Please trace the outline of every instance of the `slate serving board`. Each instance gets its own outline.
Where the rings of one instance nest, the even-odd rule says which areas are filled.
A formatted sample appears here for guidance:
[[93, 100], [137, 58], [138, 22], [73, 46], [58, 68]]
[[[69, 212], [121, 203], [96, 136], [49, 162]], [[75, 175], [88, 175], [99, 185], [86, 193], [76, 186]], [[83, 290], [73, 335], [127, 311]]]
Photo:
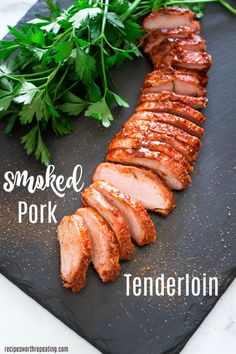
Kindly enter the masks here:
[[[63, 215], [71, 213], [80, 205], [80, 195], [70, 190], [62, 200], [49, 191], [29, 195], [22, 187], [9, 194], [3, 191], [3, 176], [6, 170], [16, 171], [26, 169], [33, 175], [44, 174], [45, 169], [31, 158], [26, 156], [19, 143], [20, 131], [15, 132], [14, 137], [7, 137], [1, 132], [0, 144], [1, 158], [0, 270], [3, 274], [62, 321], [104, 353], [115, 354], [149, 354], [178, 353], [217, 301], [219, 297], [132, 297], [125, 296], [125, 286], [124, 273], [130, 273], [134, 276], [148, 276], [155, 277], [163, 273], [167, 276], [201, 275], [205, 273], [209, 276], [218, 276], [221, 295], [236, 275], [235, 180], [236, 165], [235, 156], [236, 124], [236, 86], [235, 82], [236, 62], [236, 18], [218, 6], [212, 5], [207, 9], [207, 14], [202, 21], [202, 35], [206, 39], [209, 52], [213, 55], [214, 63], [210, 73], [210, 81], [208, 87], [209, 107], [204, 111], [207, 121], [205, 125], [206, 133], [203, 139], [203, 147], [192, 176], [192, 186], [185, 191], [176, 194], [177, 208], [169, 217], [163, 218], [157, 215], [152, 215], [158, 232], [158, 240], [154, 245], [137, 249], [134, 262], [122, 263], [122, 275], [115, 283], [103, 285], [92, 268], [88, 271], [87, 287], [76, 296], [62, 287], [59, 276], [59, 254], [55, 225], [47, 224], [17, 224], [17, 203], [21, 200], [38, 204], [50, 201], [58, 204], [56, 215], [59, 221]], [[80, 164], [84, 167], [83, 181], [89, 185], [93, 170], [104, 158], [108, 142], [134, 110], [145, 75], [151, 68], [147, 61], [142, 59], [128, 63], [114, 73], [115, 81], [119, 92], [129, 100], [130, 110], [115, 110], [115, 121], [110, 129], [103, 128], [89, 118], [78, 118], [76, 134], [60, 139], [48, 133], [48, 141], [53, 154], [57, 173], [69, 176], [75, 164]], [[31, 18], [35, 12], [44, 12], [44, 1], [39, 1], [30, 11], [23, 20]]]

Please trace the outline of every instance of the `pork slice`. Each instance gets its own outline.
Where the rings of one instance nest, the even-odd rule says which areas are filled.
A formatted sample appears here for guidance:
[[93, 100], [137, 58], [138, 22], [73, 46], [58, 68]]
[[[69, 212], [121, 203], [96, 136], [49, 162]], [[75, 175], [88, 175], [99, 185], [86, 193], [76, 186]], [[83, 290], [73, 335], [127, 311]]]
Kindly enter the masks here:
[[169, 113], [187, 119], [192, 122], [198, 125], [202, 125], [205, 121], [205, 118], [202, 113], [187, 105], [179, 102], [167, 101], [146, 101], [140, 102], [136, 109], [136, 112], [139, 112], [148, 111], [160, 113]]
[[146, 141], [146, 146], [142, 146], [155, 151], [155, 147], [156, 143], [161, 142], [167, 143], [177, 151], [180, 152], [192, 165], [196, 161], [198, 154], [195, 148], [177, 139], [173, 136], [169, 135], [164, 132], [147, 131], [144, 129], [140, 129], [136, 126], [134, 127], [126, 127], [126, 129], [121, 131], [119, 137], [126, 138], [130, 138], [138, 140], [142, 143]]
[[153, 151], [158, 151], [163, 153], [172, 158], [183, 165], [187, 170], [190, 173], [193, 169], [188, 160], [179, 152], [172, 147], [172, 146], [165, 142], [161, 141], [151, 141], [144, 138], [140, 139], [136, 138], [117, 136], [115, 136], [112, 140], [109, 145], [109, 150], [118, 149], [135, 149], [146, 148]]
[[156, 70], [147, 74], [146, 77], [144, 84], [144, 91], [147, 92], [151, 92], [174, 91], [174, 86], [173, 71], [171, 70], [166, 70], [162, 69], [164, 70]]
[[178, 102], [191, 107], [195, 109], [201, 109], [206, 107], [209, 100], [205, 97], [199, 97], [185, 96], [176, 94], [173, 92], [163, 91], [165, 92], [157, 93], [142, 93], [141, 97], [140, 98], [139, 103], [146, 102], [161, 102], [161, 104], [164, 102], [169, 101], [174, 102], [172, 103]]
[[179, 26], [175, 28], [163, 28], [154, 30], [146, 35], [143, 39], [143, 44], [144, 51], [145, 53], [149, 53], [155, 45], [156, 46], [157, 46], [167, 39], [184, 38], [191, 38], [195, 33], [191, 28], [184, 26]]
[[185, 50], [179, 47], [177, 47], [169, 51], [167, 48], [163, 48], [161, 52], [154, 52], [154, 49], [151, 53], [151, 58], [154, 65], [155, 69], [159, 70], [158, 69], [164, 66], [169, 66], [195, 70], [200, 71], [208, 71], [211, 66], [212, 62], [212, 56], [205, 52], [198, 52]]
[[181, 48], [188, 51], [199, 52], [205, 52], [206, 50], [206, 44], [205, 40], [199, 35], [195, 34], [192, 37], [188, 38], [168, 38], [163, 42], [165, 43], [172, 46], [172, 48]]
[[143, 168], [132, 166], [127, 166], [111, 163], [103, 163], [98, 165], [93, 176], [93, 181], [99, 180], [103, 180], [114, 186], [122, 192], [130, 195], [135, 200], [141, 203], [145, 209], [154, 211], [164, 215], [168, 215], [172, 211], [175, 206], [175, 202], [173, 193], [160, 177], [151, 171]]
[[174, 77], [174, 87], [173, 91], [176, 93], [180, 95], [193, 96], [202, 97], [206, 96], [206, 90], [205, 88], [197, 77], [186, 73], [183, 73], [176, 71]]
[[64, 216], [60, 223], [58, 227], [58, 238], [60, 245], [60, 257], [61, 263], [60, 267], [61, 275], [64, 287], [71, 288], [72, 292], [76, 293], [85, 286], [87, 270], [91, 261], [91, 257], [92, 253], [91, 248], [91, 243], [87, 229], [85, 224], [83, 220], [80, 216], [76, 215], [72, 215], [68, 216]]
[[[199, 138], [203, 136], [204, 132], [203, 128], [187, 119], [180, 117], [179, 116], [167, 113], [158, 113], [154, 111], [150, 111], [146, 110], [148, 111], [141, 111], [134, 114], [129, 120], [131, 122], [133, 121], [142, 119], [143, 120], [147, 120], [165, 123], [176, 127], [190, 134]], [[148, 106], [148, 102], [147, 104], [145, 106]], [[143, 107], [144, 109], [144, 104], [143, 103]]]
[[209, 70], [212, 64], [212, 59], [211, 55], [206, 52], [197, 52], [186, 50], [179, 48], [175, 48], [170, 54], [171, 57], [172, 55], [172, 65], [175, 66], [182, 68], [190, 69], [194, 70], [207, 71]]
[[188, 75], [195, 78], [199, 84], [200, 85], [204, 87], [208, 84], [208, 76], [207, 71], [201, 71], [187, 68], [183, 68], [177, 67], [179, 68], [174, 68], [172, 67], [176, 74]]
[[132, 259], [132, 255], [134, 252], [134, 247], [131, 241], [131, 234], [127, 223], [124, 217], [118, 209], [113, 205], [99, 192], [91, 186], [82, 192], [82, 199], [85, 205], [89, 206], [95, 209], [104, 219], [112, 229], [116, 237], [119, 247], [120, 260], [128, 260]]
[[150, 93], [160, 93], [166, 91], [173, 92], [180, 95], [191, 96], [195, 96], [199, 97], [206, 96], [206, 90], [201, 84], [199, 80], [195, 75], [191, 75], [186, 73], [184, 73], [177, 71], [170, 71], [169, 67], [167, 71], [166, 67], [165, 69], [156, 70], [148, 74], [147, 75], [144, 84], [143, 94]]
[[167, 53], [171, 53], [171, 50], [180, 48], [181, 49], [194, 52], [204, 52], [206, 49], [206, 44], [204, 40], [198, 35], [193, 35], [192, 37], [186, 38], [169, 38], [165, 39], [162, 43], [158, 45], [154, 45], [150, 51], [149, 54], [151, 58], [157, 58], [163, 50]]
[[124, 126], [124, 130], [125, 132], [127, 128], [129, 129], [130, 128], [139, 129], [146, 132], [147, 136], [152, 132], [160, 133], [164, 133], [171, 136], [175, 137], [178, 140], [188, 144], [196, 150], [198, 150], [201, 148], [202, 144], [199, 138], [191, 135], [185, 131], [172, 125], [165, 123], [152, 120], [138, 119], [136, 119], [132, 121], [128, 120], [125, 124]]
[[99, 181], [97, 180], [91, 185], [96, 189], [116, 207], [122, 213], [126, 220], [129, 226], [131, 233], [132, 239], [140, 246], [154, 242], [156, 238], [156, 233], [154, 225], [148, 214], [144, 208], [141, 203], [137, 202], [127, 194], [123, 193], [118, 189], [115, 186], [111, 185], [105, 181]]
[[144, 19], [143, 24], [143, 29], [147, 31], [152, 31], [161, 28], [175, 28], [179, 26], [186, 26], [192, 29], [196, 33], [200, 33], [200, 23], [194, 19], [196, 18], [195, 13], [194, 13], [187, 9], [182, 8], [170, 7], [161, 7], [161, 8], [153, 12]]
[[187, 185], [191, 182], [191, 179], [186, 168], [184, 166], [170, 158], [166, 155], [159, 152], [149, 150], [144, 148], [138, 149], [119, 149], [109, 150], [106, 159], [109, 162], [113, 162], [123, 164], [140, 166], [151, 169], [164, 179], [164, 180], [169, 187], [175, 190], [180, 190], [185, 189]]
[[106, 222], [98, 212], [94, 209], [90, 207], [82, 208], [76, 210], [76, 214], [82, 217], [87, 227], [91, 241], [92, 247], [92, 262], [99, 276], [103, 282], [114, 281], [118, 277], [120, 272], [119, 255], [119, 247], [114, 234]]

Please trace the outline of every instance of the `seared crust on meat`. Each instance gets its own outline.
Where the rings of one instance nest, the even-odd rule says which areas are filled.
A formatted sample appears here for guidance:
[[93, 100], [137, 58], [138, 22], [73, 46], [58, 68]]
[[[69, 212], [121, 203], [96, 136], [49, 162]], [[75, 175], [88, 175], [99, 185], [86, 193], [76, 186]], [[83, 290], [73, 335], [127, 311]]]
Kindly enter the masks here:
[[195, 33], [192, 29], [186, 26], [177, 26], [179, 27], [171, 28], [165, 28], [157, 29], [149, 33], [144, 37], [143, 38], [143, 44], [142, 42], [143, 49], [145, 53], [149, 53], [155, 45], [156, 46], [157, 46], [167, 39], [182, 38], [191, 38]]
[[120, 271], [119, 256], [119, 248], [114, 234], [106, 222], [98, 212], [94, 209], [90, 207], [82, 208], [76, 210], [76, 215], [79, 215], [83, 218], [89, 232], [90, 237], [92, 246], [92, 262], [99, 276], [103, 282], [113, 281], [116, 280], [119, 275]]
[[194, 77], [198, 80], [199, 84], [200, 85], [204, 87], [208, 84], [208, 76], [207, 71], [200, 71], [192, 69], [187, 68], [183, 68], [179, 67], [178, 68], [168, 67], [169, 69], [171, 68], [177, 75], [178, 78], [178, 75], [189, 75], [190, 77]]
[[118, 209], [111, 204], [103, 195], [91, 186], [82, 192], [82, 199], [85, 205], [92, 207], [104, 218], [109, 225], [113, 231], [116, 237], [119, 247], [120, 260], [131, 260], [134, 252], [134, 247], [131, 241], [131, 236], [129, 228], [127, 223], [125, 219]]
[[149, 73], [146, 76], [143, 89], [144, 92], [155, 92], [159, 93], [163, 91], [163, 90], [173, 92], [174, 90], [174, 75], [172, 69], [171, 71], [167, 69], [162, 69], [164, 70], [156, 70]]
[[150, 150], [156, 150], [151, 148], [156, 141], [167, 143], [184, 156], [185, 156], [188, 161], [192, 164], [196, 161], [198, 154], [195, 148], [194, 148], [188, 144], [183, 142], [172, 136], [162, 131], [159, 132], [143, 130], [136, 126], [137, 127], [129, 127], [131, 128], [126, 127], [126, 130], [122, 129], [121, 133], [120, 133], [122, 137], [126, 137], [134, 139], [137, 139], [141, 141], [147, 141], [147, 144], [150, 144]]
[[150, 170], [144, 168], [132, 166], [127, 166], [111, 163], [102, 163], [96, 167], [93, 177], [93, 181], [100, 180], [104, 180], [118, 188], [121, 192], [129, 194], [133, 199], [141, 203], [145, 209], [157, 212], [163, 215], [167, 215], [175, 206], [175, 202], [173, 193], [169, 187], [165, 184], [164, 180]]
[[193, 96], [199, 97], [206, 96], [206, 90], [201, 84], [197, 76], [178, 70], [174, 70], [170, 68], [164, 68], [166, 69], [155, 70], [148, 74], [147, 75], [145, 80], [144, 85], [143, 93], [147, 93], [152, 92], [159, 93], [163, 91], [175, 92], [180, 95]]
[[[190, 145], [183, 142], [177, 139], [173, 136], [167, 134], [163, 132], [157, 132], [153, 131], [149, 132], [141, 129], [138, 128], [140, 127], [131, 127], [121, 131], [120, 136], [127, 138], [137, 139], [141, 142], [145, 141], [147, 142], [147, 146], [146, 147], [150, 149], [155, 151], [155, 143], [160, 141], [168, 144], [174, 148], [175, 150], [179, 152], [192, 164], [196, 161], [198, 154], [195, 148], [191, 147]], [[150, 147], [148, 146], [150, 143]]]
[[208, 71], [211, 66], [212, 62], [212, 56], [205, 52], [200, 52], [185, 50], [180, 47], [177, 47], [173, 49], [169, 50], [170, 46], [163, 46], [161, 52], [153, 50], [150, 54], [153, 63], [156, 70], [160, 69], [166, 66], [196, 70], [201, 71]]
[[144, 101], [138, 105], [136, 109], [136, 112], [148, 111], [156, 112], [160, 112], [173, 114], [183, 118], [185, 118], [196, 124], [201, 125], [205, 122], [205, 118], [203, 114], [189, 106], [179, 102], [165, 101]]
[[139, 149], [119, 149], [109, 150], [106, 159], [109, 162], [113, 162], [140, 166], [148, 168], [155, 172], [164, 179], [166, 183], [170, 188], [178, 190], [184, 189], [191, 181], [191, 179], [186, 168], [184, 166], [170, 158], [166, 155], [162, 153], [148, 150], [148, 149], [141, 148]]
[[193, 29], [196, 33], [200, 33], [200, 23], [194, 19], [196, 18], [195, 13], [194, 13], [187, 9], [182, 8], [166, 7], [161, 7], [161, 8], [153, 12], [144, 19], [143, 24], [143, 29], [147, 31], [152, 31], [159, 28], [174, 28], [180, 26], [187, 26]]
[[206, 50], [206, 45], [204, 40], [199, 35], [195, 35], [189, 38], [168, 38], [164, 40], [161, 44], [153, 46], [149, 53], [150, 58], [154, 61], [154, 59], [156, 60], [163, 57], [163, 55], [166, 55], [170, 54], [173, 49], [179, 49], [194, 52], [205, 52]]
[[187, 106], [193, 107], [195, 109], [199, 109], [204, 108], [207, 106], [208, 100], [206, 97], [197, 97], [185, 96], [176, 94], [173, 92], [164, 91], [160, 93], [152, 93], [154, 92], [147, 93], [143, 93], [140, 98], [139, 103], [152, 101], [150, 102], [165, 102], [169, 101], [174, 102], [178, 102], [183, 104]]
[[[153, 222], [144, 208], [141, 204], [137, 202], [133, 199], [127, 194], [123, 193], [113, 186], [104, 181], [96, 181], [91, 185], [101, 193], [114, 205], [122, 212], [130, 228], [131, 234], [134, 241], [140, 246], [154, 242], [156, 238], [156, 231]], [[133, 224], [135, 219], [135, 225]], [[130, 217], [128, 216], [133, 215]]]
[[178, 94], [182, 95], [197, 96], [197, 97], [206, 96], [206, 88], [204, 87], [206, 83], [205, 78], [203, 83], [201, 78], [200, 80], [199, 75], [193, 74], [193, 73], [186, 70], [180, 69], [182, 70], [177, 70], [175, 71], [173, 84], [174, 88], [173, 91]]
[[91, 243], [87, 229], [85, 224], [83, 220], [80, 216], [74, 215], [64, 216], [60, 223], [58, 227], [58, 238], [60, 245], [60, 252], [61, 264], [60, 268], [61, 272], [61, 277], [63, 282], [63, 286], [67, 288], [71, 288], [72, 292], [76, 293], [85, 286], [87, 270], [91, 261], [91, 257], [92, 253], [91, 248]]
[[189, 162], [181, 153], [176, 150], [171, 146], [165, 142], [157, 141], [151, 141], [144, 138], [142, 139], [133, 138], [116, 135], [111, 141], [109, 145], [109, 150], [120, 149], [135, 149], [146, 148], [153, 151], [158, 151], [163, 153], [172, 158], [183, 165], [188, 171], [189, 172], [191, 172], [193, 168], [192, 167]]
[[191, 135], [185, 131], [172, 125], [152, 120], [135, 119], [134, 121], [130, 121], [130, 120], [125, 123], [124, 128], [123, 128], [125, 133], [128, 133], [127, 129], [127, 127], [130, 132], [130, 128], [135, 130], [137, 128], [143, 131], [146, 131], [147, 134], [150, 134], [151, 132], [164, 133], [170, 136], [172, 136], [176, 138], [176, 139], [188, 144], [189, 145], [195, 149], [198, 150], [201, 148], [202, 144], [199, 138]]
[[[202, 137], [204, 133], [204, 129], [192, 122], [187, 119], [172, 114], [166, 113], [159, 113], [153, 112], [154, 110], [155, 104], [154, 102], [154, 106], [152, 106], [153, 111], [147, 111], [141, 111], [134, 114], [129, 120], [131, 122], [133, 121], [142, 119], [143, 120], [147, 120], [160, 122], [172, 125], [185, 131], [192, 135], [196, 136], [200, 139]], [[149, 102], [147, 103], [142, 104], [142, 108], [145, 108], [145, 106], [149, 108], [151, 106]]]

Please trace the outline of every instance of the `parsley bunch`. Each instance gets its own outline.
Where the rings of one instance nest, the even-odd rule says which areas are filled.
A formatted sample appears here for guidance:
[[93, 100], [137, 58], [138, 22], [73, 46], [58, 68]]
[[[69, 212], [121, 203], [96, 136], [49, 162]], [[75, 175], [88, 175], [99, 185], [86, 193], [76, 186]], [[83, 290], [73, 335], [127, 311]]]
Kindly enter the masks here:
[[[135, 43], [144, 33], [136, 21], [154, 9], [167, 5], [189, 4], [192, 9], [201, 15], [203, 2], [212, 2], [212, 0], [189, 1], [139, 0], [132, 1], [124, 0], [82, 0], [74, 2], [68, 9], [62, 11], [58, 3], [51, 0], [46, 0], [50, 13], [48, 17], [39, 16], [24, 25], [19, 29], [8, 26], [13, 39], [0, 41], [0, 119], [6, 119], [5, 132], [10, 135], [16, 123], [26, 126], [27, 132], [20, 140], [28, 154], [33, 154], [36, 159], [47, 165], [52, 161], [52, 156], [44, 141], [44, 132], [50, 127], [56, 135], [65, 135], [74, 132], [74, 118], [84, 111], [84, 115], [100, 121], [105, 127], [109, 126], [113, 118], [110, 108], [113, 104], [123, 107], [128, 107], [127, 101], [115, 92], [112, 83], [111, 69], [120, 65], [126, 60], [141, 55], [139, 50]], [[226, 1], [213, 1], [223, 3]]]

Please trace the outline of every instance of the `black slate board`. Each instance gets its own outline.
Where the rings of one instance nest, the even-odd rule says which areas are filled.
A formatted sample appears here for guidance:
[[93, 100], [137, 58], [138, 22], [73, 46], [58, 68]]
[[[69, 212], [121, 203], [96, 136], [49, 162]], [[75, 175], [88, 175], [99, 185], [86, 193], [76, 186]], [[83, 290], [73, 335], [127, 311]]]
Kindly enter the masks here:
[[[65, 214], [73, 212], [80, 204], [80, 195], [70, 190], [62, 200], [49, 191], [30, 195], [22, 187], [10, 194], [2, 191], [3, 175], [8, 169], [13, 171], [27, 169], [32, 175], [43, 174], [45, 169], [41, 165], [25, 155], [19, 144], [19, 131], [12, 137], [6, 137], [1, 131], [0, 147], [1, 157], [0, 270], [9, 279], [79, 334], [85, 338], [104, 353], [115, 354], [143, 354], [178, 353], [214, 305], [218, 299], [214, 297], [126, 297], [124, 276], [112, 284], [102, 284], [93, 269], [89, 270], [86, 288], [76, 296], [62, 287], [59, 278], [59, 257], [55, 226], [46, 224], [17, 224], [17, 204], [20, 199], [31, 203], [43, 203], [49, 200], [58, 203], [57, 214], [58, 221]], [[236, 275], [235, 180], [236, 165], [235, 156], [236, 122], [236, 86], [235, 82], [236, 62], [236, 19], [220, 7], [214, 5], [209, 7], [207, 13], [202, 22], [202, 35], [206, 39], [209, 52], [213, 55], [214, 63], [210, 73], [210, 81], [208, 87], [209, 106], [205, 111], [207, 122], [205, 126], [206, 134], [203, 139], [203, 148], [192, 177], [192, 186], [185, 191], [176, 194], [177, 208], [167, 219], [152, 215], [158, 231], [158, 240], [154, 245], [137, 250], [134, 261], [122, 264], [122, 274], [130, 273], [134, 276], [141, 276], [145, 275], [155, 277], [163, 273], [167, 276], [183, 276], [187, 273], [197, 275], [204, 273], [210, 276], [219, 276], [221, 295]], [[116, 119], [111, 128], [106, 130], [90, 119], [79, 118], [75, 135], [60, 139], [48, 134], [48, 140], [54, 156], [54, 162], [57, 172], [69, 176], [75, 164], [80, 163], [84, 168], [83, 180], [88, 186], [95, 166], [104, 159], [108, 141], [119, 129], [132, 112], [136, 104], [145, 74], [150, 69], [150, 65], [145, 59], [126, 64], [114, 74], [118, 90], [124, 96], [129, 98], [130, 110], [119, 110], [115, 112]], [[30, 19], [34, 13], [43, 11], [43, 1], [39, 1], [30, 11], [24, 19]], [[151, 268], [144, 275], [144, 269], [148, 264]]]

